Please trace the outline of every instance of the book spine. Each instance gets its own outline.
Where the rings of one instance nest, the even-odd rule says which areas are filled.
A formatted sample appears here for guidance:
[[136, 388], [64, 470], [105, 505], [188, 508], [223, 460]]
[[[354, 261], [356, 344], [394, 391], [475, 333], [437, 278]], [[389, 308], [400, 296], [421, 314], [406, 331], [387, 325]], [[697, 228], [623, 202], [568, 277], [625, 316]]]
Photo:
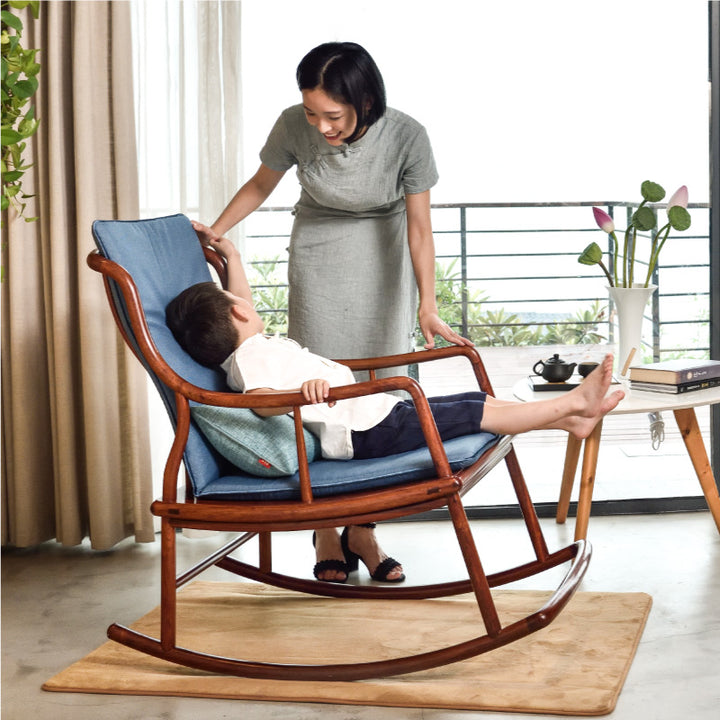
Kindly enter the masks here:
[[[676, 373], [677, 377], [675, 381], [679, 383], [696, 381], [697, 380], [708, 381], [714, 379], [718, 379], [720, 376], [720, 366], [711, 366], [707, 368], [700, 368], [690, 371]], [[687, 377], [689, 373], [691, 377]]]
[[667, 394], [678, 394], [678, 386], [656, 383], [650, 383], [642, 381], [631, 381], [630, 385], [631, 389], [642, 391], [653, 392]]
[[641, 376], [633, 378], [633, 369], [630, 370], [631, 378], [640, 382], [650, 382], [670, 384], [678, 384], [690, 382], [694, 382], [699, 380], [706, 381], [720, 377], [720, 364], [692, 369], [675, 371], [638, 368], [635, 373]]
[[713, 377], [715, 378], [706, 379], [694, 382], [679, 384], [677, 392], [682, 393], [698, 390], [706, 389], [718, 386], [720, 385], [720, 377]]
[[654, 392], [660, 392], [670, 394], [678, 394], [706, 389], [720, 386], [720, 377], [717, 377], [694, 382], [692, 381], [684, 383], [673, 384], [669, 383], [655, 383], [644, 381], [630, 381], [630, 387], [638, 390], [642, 390]]

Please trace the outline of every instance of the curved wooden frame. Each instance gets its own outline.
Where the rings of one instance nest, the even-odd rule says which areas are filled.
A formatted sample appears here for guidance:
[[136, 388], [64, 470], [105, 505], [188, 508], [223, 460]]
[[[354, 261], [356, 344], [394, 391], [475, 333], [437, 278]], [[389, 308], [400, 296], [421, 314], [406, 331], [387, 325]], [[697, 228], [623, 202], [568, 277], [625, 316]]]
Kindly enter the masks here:
[[[367, 491], [314, 499], [302, 430], [301, 413], [305, 402], [300, 392], [262, 395], [215, 392], [190, 384], [169, 367], [153, 342], [133, 280], [123, 268], [95, 251], [88, 257], [89, 266], [103, 275], [110, 304], [121, 333], [141, 361], [174, 393], [177, 411], [175, 435], [164, 472], [162, 497], [152, 504], [152, 512], [161, 518], [161, 628], [159, 640], [113, 623], [108, 629], [108, 637], [135, 649], [178, 664], [207, 671], [254, 678], [300, 680], [356, 680], [417, 671], [462, 660], [515, 641], [551, 623], [571, 598], [588, 567], [591, 551], [587, 541], [579, 541], [550, 554], [509, 437], [502, 438], [469, 468], [453, 473], [420, 384], [408, 377], [376, 379], [375, 370], [462, 355], [471, 363], [479, 388], [493, 395], [492, 387], [476, 348], [456, 347], [364, 360], [339, 360], [354, 370], [369, 370], [371, 380], [332, 389], [329, 401], [402, 389], [412, 396], [436, 471], [436, 478]], [[425, 599], [474, 592], [485, 632], [471, 640], [431, 652], [369, 663], [330, 665], [289, 665], [207, 655], [176, 646], [176, 593], [178, 588], [214, 565], [239, 576], [296, 591], [337, 598], [394, 599]], [[443, 507], [448, 510], [468, 572], [468, 580], [412, 587], [352, 586], [291, 577], [272, 572], [271, 532], [342, 526], [407, 516]], [[190, 427], [190, 400], [210, 405], [251, 408], [292, 406], [294, 410], [301, 499], [292, 502], [208, 501], [194, 498], [186, 489], [186, 498], [178, 498], [177, 486]], [[528, 563], [488, 576], [483, 569], [460, 497], [504, 458], [536, 557]], [[545, 605], [524, 618], [502, 627], [490, 589], [566, 564], [571, 564], [559, 587]], [[177, 576], [175, 533], [180, 527], [235, 532], [241, 535], [182, 574]], [[259, 560], [256, 567], [230, 557], [231, 553], [254, 536], [259, 536]], [[112, 284], [122, 293], [133, 338], [129, 337], [114, 301]], [[224, 283], [223, 259], [207, 248], [205, 254]]]

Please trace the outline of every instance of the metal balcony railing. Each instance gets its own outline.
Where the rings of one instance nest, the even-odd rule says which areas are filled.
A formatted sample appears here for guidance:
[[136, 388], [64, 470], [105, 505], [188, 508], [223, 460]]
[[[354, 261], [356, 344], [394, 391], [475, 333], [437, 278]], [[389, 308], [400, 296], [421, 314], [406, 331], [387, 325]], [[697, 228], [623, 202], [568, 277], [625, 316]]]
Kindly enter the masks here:
[[[581, 265], [576, 260], [586, 245], [593, 241], [606, 248], [607, 266], [612, 264], [609, 239], [595, 224], [590, 207], [599, 206], [615, 218], [620, 231], [637, 207], [637, 203], [609, 201], [501, 203], [467, 203], [432, 205], [441, 311], [460, 333], [481, 345], [510, 345], [567, 344], [615, 340], [614, 311], [606, 289], [607, 280], [598, 267]], [[648, 306], [643, 351], [644, 358], [656, 360], [683, 354], [705, 355], [709, 349], [709, 205], [691, 204], [692, 227], [684, 233], [670, 233], [651, 281], [659, 287]], [[282, 329], [286, 311], [287, 285], [287, 248], [292, 220], [290, 208], [263, 208], [246, 220], [246, 252], [255, 271], [250, 279], [261, 298], [260, 309], [277, 328]], [[636, 256], [637, 277], [644, 280], [652, 235], [639, 235]], [[656, 205], [660, 221], [664, 205]]]

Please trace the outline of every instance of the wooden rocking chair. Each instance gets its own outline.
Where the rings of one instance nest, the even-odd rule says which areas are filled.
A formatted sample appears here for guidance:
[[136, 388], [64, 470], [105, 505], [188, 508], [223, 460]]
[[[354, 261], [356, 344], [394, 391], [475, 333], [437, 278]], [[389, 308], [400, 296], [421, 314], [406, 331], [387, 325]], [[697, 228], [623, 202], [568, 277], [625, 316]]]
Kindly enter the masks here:
[[[301, 427], [302, 395], [297, 393], [243, 395], [229, 391], [222, 372], [198, 365], [179, 347], [165, 323], [165, 308], [169, 301], [189, 285], [213, 279], [208, 262], [224, 282], [224, 264], [218, 253], [202, 248], [187, 217], [178, 215], [139, 221], [95, 221], [92, 232], [99, 250], [89, 254], [88, 265], [103, 275], [112, 312], [124, 338], [155, 381], [176, 432], [164, 472], [162, 497], [152, 504], [152, 512], [161, 518], [161, 637], [153, 638], [113, 623], [107, 635], [119, 643], [178, 664], [216, 673], [267, 679], [312, 680], [355, 680], [418, 671], [465, 659], [515, 641], [550, 624], [568, 602], [583, 577], [590, 558], [590, 545], [583, 539], [554, 552], [549, 552], [509, 437], [498, 437], [484, 432], [442, 443], [420, 385], [410, 377], [375, 378], [375, 370], [462, 355], [470, 362], [480, 388], [492, 394], [492, 388], [479, 355], [473, 347], [453, 347], [404, 355], [344, 362], [354, 370], [369, 370], [369, 381], [331, 389], [330, 401], [400, 389], [409, 393], [417, 407], [428, 448], [376, 460], [333, 461], [317, 459], [312, 437]], [[178, 588], [214, 565], [243, 577], [286, 589], [339, 598], [424, 599], [474, 592], [479, 609], [480, 634], [470, 641], [410, 656], [355, 664], [307, 665], [262, 662], [209, 655], [176, 645], [176, 593]], [[271, 532], [347, 526], [403, 517], [447, 507], [467, 569], [467, 579], [422, 586], [354, 586], [286, 576], [272, 571]], [[460, 498], [504, 458], [535, 554], [524, 564], [486, 576]], [[280, 416], [288, 427], [268, 427], [271, 449], [290, 440], [296, 472], [270, 480], [232, 465], [198, 427], [199, 411], [230, 412], [255, 425], [277, 418], [258, 418], [251, 408], [293, 406], [293, 416]], [[524, 618], [502, 626], [490, 590], [567, 563], [569, 567], [556, 591], [545, 605]], [[238, 536], [192, 568], [177, 575], [176, 532], [182, 528], [237, 532]], [[254, 536], [259, 536], [259, 558], [256, 566], [233, 558], [230, 554]], [[178, 490], [179, 471], [185, 463], [185, 488]], [[258, 471], [274, 465], [258, 455]], [[253, 446], [246, 443], [245, 451], [253, 458]]]

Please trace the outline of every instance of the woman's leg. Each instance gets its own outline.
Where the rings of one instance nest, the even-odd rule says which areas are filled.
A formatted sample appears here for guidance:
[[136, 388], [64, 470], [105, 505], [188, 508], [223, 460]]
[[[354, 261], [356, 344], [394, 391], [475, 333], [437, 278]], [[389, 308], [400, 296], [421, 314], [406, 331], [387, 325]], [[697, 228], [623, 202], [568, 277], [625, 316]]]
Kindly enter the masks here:
[[[379, 545], [375, 533], [374, 523], [369, 525], [349, 526], [346, 530], [346, 541], [348, 550], [361, 558], [373, 579], [389, 582], [399, 582], [405, 578], [401, 564], [386, 554]], [[387, 567], [381, 567], [384, 562]]]
[[[315, 531], [316, 566], [314, 570], [315, 575], [319, 580], [344, 583], [348, 576], [348, 568], [341, 569], [341, 565], [336, 563], [346, 564], [347, 559], [341, 545], [340, 537], [336, 528], [328, 528]], [[347, 541], [349, 550], [359, 556], [367, 567], [372, 576], [382, 563], [388, 559], [388, 555], [381, 548], [375, 535], [374, 527], [360, 526], [348, 526], [347, 531]], [[384, 575], [384, 580], [390, 582], [396, 582], [404, 577], [402, 566], [394, 560]]]
[[325, 528], [314, 531], [314, 542], [316, 554], [316, 564], [314, 572], [317, 579], [330, 582], [345, 582], [348, 576], [346, 568], [341, 569], [345, 564], [345, 557], [341, 546], [339, 533], [336, 528]]

